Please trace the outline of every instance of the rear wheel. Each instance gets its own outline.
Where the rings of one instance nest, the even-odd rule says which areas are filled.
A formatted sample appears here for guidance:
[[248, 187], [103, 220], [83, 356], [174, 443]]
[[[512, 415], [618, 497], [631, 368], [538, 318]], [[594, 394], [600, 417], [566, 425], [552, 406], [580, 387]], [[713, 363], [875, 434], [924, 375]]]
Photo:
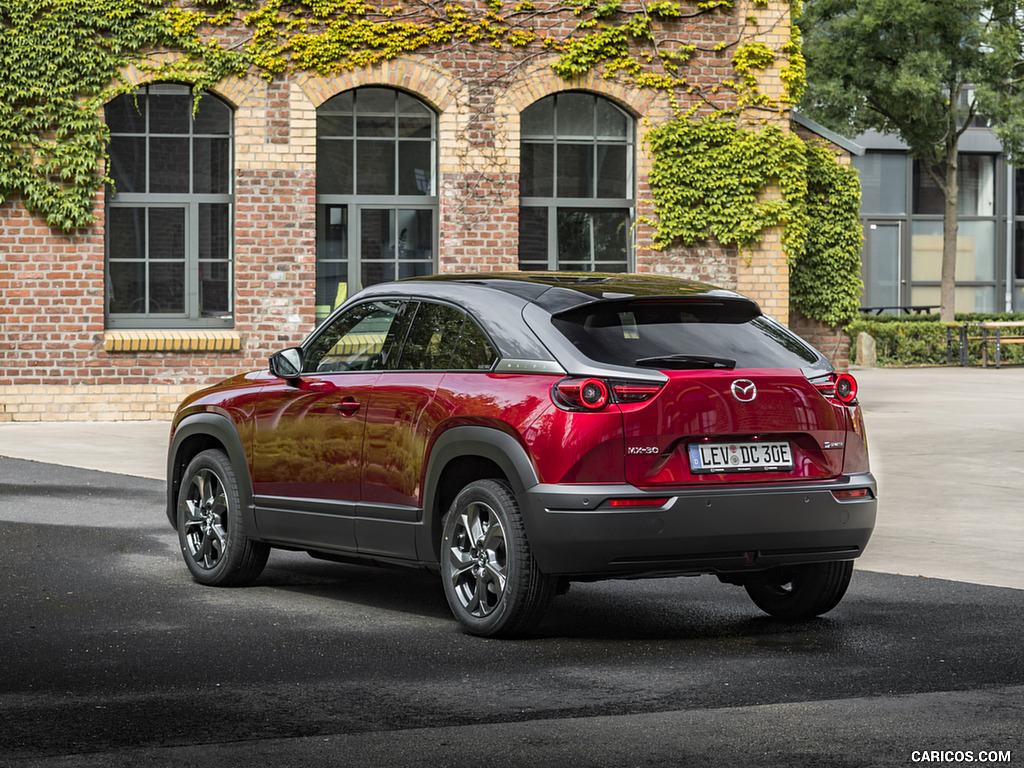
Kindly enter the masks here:
[[772, 573], [764, 580], [745, 584], [746, 591], [756, 605], [771, 616], [785, 620], [805, 620], [827, 613], [839, 603], [847, 591], [853, 572], [853, 561], [844, 561], [791, 566]]
[[518, 636], [528, 633], [541, 619], [556, 591], [557, 579], [541, 573], [531, 553], [516, 499], [507, 484], [494, 480], [479, 480], [469, 484], [458, 494], [444, 521], [441, 560], [442, 579], [447, 600], [454, 615], [473, 634], [487, 637]]
[[201, 452], [189, 463], [182, 480], [177, 502], [177, 527], [182, 553], [189, 571], [197, 582], [213, 586], [245, 586], [251, 584], [261, 573], [269, 556], [270, 546], [251, 540], [245, 534], [241, 516], [241, 507], [235, 474], [228, 457], [221, 451], [212, 449]]

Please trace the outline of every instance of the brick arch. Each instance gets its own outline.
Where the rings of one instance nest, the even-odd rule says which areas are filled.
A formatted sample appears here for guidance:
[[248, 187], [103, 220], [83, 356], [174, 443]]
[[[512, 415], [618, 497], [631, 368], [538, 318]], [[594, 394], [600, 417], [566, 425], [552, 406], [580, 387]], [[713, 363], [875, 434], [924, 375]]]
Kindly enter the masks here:
[[517, 115], [530, 105], [543, 98], [557, 93], [574, 90], [591, 92], [606, 97], [637, 118], [645, 116], [659, 99], [659, 94], [653, 90], [630, 87], [622, 83], [606, 79], [593, 72], [585, 73], [568, 79], [560, 76], [550, 67], [557, 57], [552, 57], [521, 72], [505, 89], [501, 112], [507, 115], [513, 113]]
[[[263, 82], [257, 78], [231, 76], [220, 81], [205, 91], [226, 101], [233, 109], [237, 109]], [[152, 73], [141, 69], [133, 63], [121, 69], [118, 79], [122, 83], [138, 86], [153, 84], [159, 82], [152, 79]], [[162, 63], [174, 63], [184, 58], [182, 54], [175, 52], [152, 53], [148, 57], [148, 62], [153, 65], [158, 65]]]
[[442, 115], [451, 111], [460, 100], [464, 102], [466, 88], [459, 80], [422, 57], [410, 56], [382, 62], [374, 66], [326, 75], [307, 73], [300, 75], [298, 85], [315, 109], [334, 96], [351, 89], [364, 86], [387, 86], [407, 91], [424, 101]]

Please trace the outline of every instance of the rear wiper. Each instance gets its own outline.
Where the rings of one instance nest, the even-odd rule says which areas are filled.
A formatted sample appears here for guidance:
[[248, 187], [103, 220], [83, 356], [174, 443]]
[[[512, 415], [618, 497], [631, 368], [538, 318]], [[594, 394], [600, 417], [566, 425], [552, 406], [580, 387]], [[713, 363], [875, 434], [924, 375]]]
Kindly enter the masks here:
[[734, 369], [737, 361], [731, 359], [708, 356], [680, 354], [669, 355], [648, 357], [637, 359], [634, 365], [648, 367], [666, 366], [675, 369]]

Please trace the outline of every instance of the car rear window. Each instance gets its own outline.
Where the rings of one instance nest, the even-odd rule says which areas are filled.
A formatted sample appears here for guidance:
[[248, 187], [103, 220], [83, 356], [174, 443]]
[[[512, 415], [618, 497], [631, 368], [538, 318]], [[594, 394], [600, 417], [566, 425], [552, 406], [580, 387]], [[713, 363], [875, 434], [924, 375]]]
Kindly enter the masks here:
[[552, 317], [553, 324], [575, 347], [592, 360], [610, 364], [665, 369], [736, 368], [803, 368], [819, 362], [820, 357], [816, 351], [784, 327], [762, 315], [754, 303], [740, 299], [702, 299], [640, 300], [589, 304]]

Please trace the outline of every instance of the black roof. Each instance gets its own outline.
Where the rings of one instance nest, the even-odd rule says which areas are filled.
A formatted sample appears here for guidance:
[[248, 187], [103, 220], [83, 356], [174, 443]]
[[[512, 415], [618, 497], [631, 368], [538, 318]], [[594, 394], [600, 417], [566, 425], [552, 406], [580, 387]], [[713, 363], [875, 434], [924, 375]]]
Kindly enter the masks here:
[[588, 272], [490, 272], [486, 273], [448, 273], [409, 279], [401, 282], [459, 282], [472, 284], [500, 291], [538, 305], [553, 314], [597, 301], [646, 297], [706, 296], [720, 298], [743, 299], [740, 295], [711, 285], [662, 275]]

